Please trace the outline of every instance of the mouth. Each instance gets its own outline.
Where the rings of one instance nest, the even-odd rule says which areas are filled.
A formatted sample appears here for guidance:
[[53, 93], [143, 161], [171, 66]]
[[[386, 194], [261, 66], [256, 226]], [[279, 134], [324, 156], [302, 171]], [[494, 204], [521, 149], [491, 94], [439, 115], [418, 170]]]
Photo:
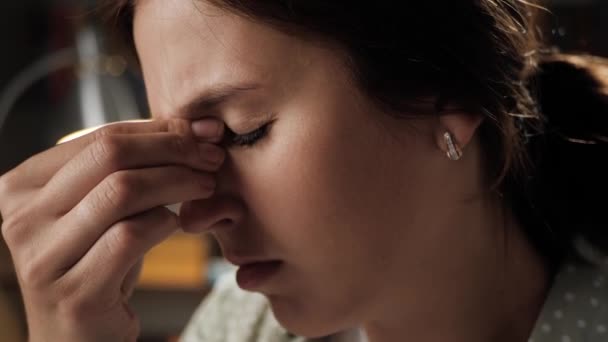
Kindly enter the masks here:
[[240, 265], [236, 275], [237, 284], [244, 290], [253, 290], [258, 289], [271, 279], [280, 269], [283, 263], [281, 260], [270, 260], [268, 261], [261, 261], [242, 264]]

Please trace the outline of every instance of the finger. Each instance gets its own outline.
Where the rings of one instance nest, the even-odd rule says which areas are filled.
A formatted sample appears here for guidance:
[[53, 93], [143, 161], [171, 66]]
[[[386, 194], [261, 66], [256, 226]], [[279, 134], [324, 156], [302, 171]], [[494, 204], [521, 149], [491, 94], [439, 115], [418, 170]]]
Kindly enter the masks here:
[[167, 238], [178, 229], [178, 220], [176, 214], [163, 207], [157, 207], [116, 223], [108, 229], [70, 271], [64, 275], [61, 281], [68, 284], [81, 284], [82, 288], [78, 292], [98, 298], [108, 298], [108, 292], [113, 291], [124, 299], [123, 286], [128, 279], [129, 275], [147, 251]]
[[124, 278], [123, 282], [121, 285], [121, 292], [123, 293], [125, 300], [131, 297], [133, 293], [139, 279], [143, 265], [143, 256], [138, 259], [135, 265], [128, 272]]
[[112, 174], [99, 184], [76, 206], [58, 221], [54, 228], [47, 230], [42, 238], [48, 241], [57, 241], [55, 246], [56, 264], [61, 269], [68, 268], [80, 259], [90, 249], [109, 227], [125, 218], [144, 212], [153, 208], [190, 200], [210, 197], [214, 191], [215, 181], [212, 175], [183, 167], [173, 166], [121, 171]]
[[106, 136], [92, 143], [71, 160], [56, 173], [42, 190], [40, 196], [42, 201], [50, 204], [49, 210], [59, 214], [63, 214], [76, 205], [88, 192], [109, 175], [115, 172], [123, 170], [172, 165], [180, 165], [203, 171], [213, 172], [218, 170], [225, 158], [225, 150], [215, 145], [207, 143], [198, 143], [189, 137], [172, 133], [159, 133], [157, 134], [126, 134]]
[[[60, 144], [46, 151], [31, 157], [14, 170], [19, 176], [20, 183], [14, 184], [16, 187], [29, 188], [37, 188], [41, 187], [65, 164], [87, 146], [105, 136], [121, 134], [170, 133], [184, 135], [188, 136], [192, 134], [191, 121], [180, 119], [156, 119], [154, 120], [146, 120], [135, 122], [118, 122], [105, 125], [93, 132], [77, 138], [71, 141]], [[210, 117], [199, 121], [204, 122], [209, 126], [219, 125], [219, 134], [223, 134], [224, 130], [223, 122]], [[221, 138], [208, 138], [208, 142], [218, 142]], [[209, 130], [213, 130], [212, 126]]]
[[106, 125], [90, 133], [70, 141], [55, 146], [48, 150], [33, 156], [27, 160], [14, 170], [21, 175], [21, 179], [25, 181], [32, 187], [40, 187], [46, 183], [57, 170], [92, 142], [106, 135], [120, 134], [166, 132], [172, 131], [185, 132], [187, 129], [187, 122], [175, 121], [150, 120], [139, 122], [119, 122]]
[[13, 213], [22, 208], [21, 205], [23, 203], [35, 193], [34, 189], [22, 189], [15, 184], [20, 181], [20, 177], [18, 173], [13, 170], [0, 176], [0, 222], [3, 221], [2, 217], [6, 218], [11, 217]]

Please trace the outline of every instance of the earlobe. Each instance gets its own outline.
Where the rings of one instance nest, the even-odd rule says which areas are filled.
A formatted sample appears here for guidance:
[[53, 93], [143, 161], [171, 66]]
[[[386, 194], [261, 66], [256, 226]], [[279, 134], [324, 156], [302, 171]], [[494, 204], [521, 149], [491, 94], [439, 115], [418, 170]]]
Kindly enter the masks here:
[[439, 116], [439, 123], [435, 134], [438, 147], [445, 152], [448, 157], [453, 160], [458, 160], [475, 134], [483, 119], [482, 115], [474, 115], [462, 112], [463, 113], [456, 113], [444, 114]]
[[447, 148], [446, 154], [449, 159], [455, 161], [459, 160], [462, 156], [462, 151], [453, 134], [449, 132], [445, 132], [443, 136], [444, 136], [444, 140], [446, 145], [446, 150]]

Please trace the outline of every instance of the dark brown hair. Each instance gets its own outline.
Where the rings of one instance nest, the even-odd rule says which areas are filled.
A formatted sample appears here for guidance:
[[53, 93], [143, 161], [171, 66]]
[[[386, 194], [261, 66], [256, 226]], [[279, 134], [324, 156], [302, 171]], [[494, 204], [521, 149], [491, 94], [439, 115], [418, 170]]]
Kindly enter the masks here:
[[[417, 1], [399, 5], [392, 1], [262, 0], [207, 0], [218, 7], [272, 26], [289, 34], [333, 43], [345, 51], [355, 82], [368, 97], [395, 113], [407, 113], [412, 104], [424, 105], [423, 99], [433, 98], [428, 111], [441, 116], [449, 104], [470, 113], [483, 115], [485, 119], [479, 131], [490, 188], [500, 193], [522, 223], [530, 239], [555, 271], [565, 256], [572, 251], [574, 238], [581, 234], [597, 245], [605, 246], [608, 234], [601, 201], [608, 188], [608, 170], [602, 161], [608, 154], [608, 66], [604, 60], [592, 57], [559, 55], [544, 52], [535, 35], [535, 19], [542, 8], [530, 1], [516, 0], [463, 0]], [[109, 0], [109, 6], [118, 26], [132, 44], [133, 0]]]

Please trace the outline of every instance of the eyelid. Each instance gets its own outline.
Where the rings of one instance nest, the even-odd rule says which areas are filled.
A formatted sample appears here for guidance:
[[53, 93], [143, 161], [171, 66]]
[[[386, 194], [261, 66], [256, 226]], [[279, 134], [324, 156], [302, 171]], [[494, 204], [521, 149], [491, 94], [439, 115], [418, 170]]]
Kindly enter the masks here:
[[239, 146], [246, 147], [254, 145], [259, 140], [263, 139], [268, 133], [271, 127], [275, 120], [271, 120], [259, 125], [254, 129], [242, 134], [236, 133], [227, 127], [225, 138], [223, 143], [227, 146]]
[[[275, 120], [275, 116], [273, 112], [268, 112], [270, 113], [252, 115], [241, 119], [243, 120], [235, 121], [232, 126], [237, 128], [235, 130], [229, 129], [234, 133], [238, 135], [245, 135], [251, 133], [265, 125]], [[238, 131], [243, 132], [238, 134]]]

